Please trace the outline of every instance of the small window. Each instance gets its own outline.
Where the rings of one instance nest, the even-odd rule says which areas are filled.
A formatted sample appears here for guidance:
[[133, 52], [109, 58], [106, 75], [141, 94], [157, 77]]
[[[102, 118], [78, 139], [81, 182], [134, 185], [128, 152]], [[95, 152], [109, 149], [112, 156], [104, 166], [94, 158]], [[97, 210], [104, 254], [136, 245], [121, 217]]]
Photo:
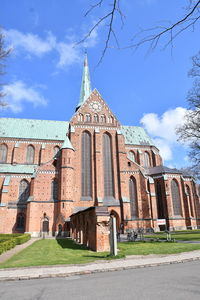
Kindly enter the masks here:
[[34, 162], [35, 150], [33, 146], [31, 145], [30, 144], [27, 148], [27, 152], [26, 161], [28, 164], [33, 164]]
[[108, 119], [108, 123], [113, 124], [114, 122], [114, 118], [111, 116], [109, 116]]
[[128, 162], [128, 166], [130, 167], [131, 166], [131, 162]]
[[57, 154], [60, 149], [60, 147], [59, 146], [55, 146], [54, 149], [54, 156]]
[[99, 119], [97, 114], [95, 114], [94, 117], [94, 122], [97, 123], [99, 122]]
[[135, 153], [133, 151], [129, 151], [128, 156], [128, 157], [131, 161], [135, 162]]
[[0, 147], [0, 162], [2, 163], [6, 163], [7, 160], [7, 156], [8, 148], [6, 144], [1, 144]]
[[106, 123], [106, 119], [105, 115], [101, 115], [101, 119], [100, 117], [101, 123]]
[[83, 121], [83, 116], [84, 115], [80, 114], [78, 116], [78, 121], [81, 122]]
[[91, 115], [90, 114], [86, 114], [85, 117], [85, 121], [87, 122], [91, 122]]

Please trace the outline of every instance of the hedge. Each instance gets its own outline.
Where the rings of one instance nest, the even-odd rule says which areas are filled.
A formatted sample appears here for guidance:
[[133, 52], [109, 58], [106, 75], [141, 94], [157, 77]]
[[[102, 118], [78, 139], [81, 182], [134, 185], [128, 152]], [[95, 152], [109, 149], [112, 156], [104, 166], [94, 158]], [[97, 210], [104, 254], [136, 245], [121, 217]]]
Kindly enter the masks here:
[[23, 243], [27, 242], [31, 238], [30, 234], [9, 234], [11, 235], [5, 234], [6, 235], [1, 234], [0, 237], [0, 254], [13, 248], [17, 245], [23, 244]]

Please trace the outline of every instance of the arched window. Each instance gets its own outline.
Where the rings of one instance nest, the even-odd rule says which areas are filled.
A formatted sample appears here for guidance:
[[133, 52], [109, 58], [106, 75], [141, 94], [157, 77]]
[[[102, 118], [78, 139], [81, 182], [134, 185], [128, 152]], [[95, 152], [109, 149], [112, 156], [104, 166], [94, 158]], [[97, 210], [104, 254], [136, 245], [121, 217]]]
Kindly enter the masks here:
[[150, 167], [150, 156], [148, 152], [144, 152], [144, 167]]
[[30, 144], [27, 148], [26, 162], [29, 164], [33, 164], [34, 162], [35, 150], [33, 146], [31, 145]]
[[97, 114], [95, 114], [94, 117], [94, 122], [97, 123], [99, 122], [99, 118]]
[[114, 118], [111, 116], [109, 116], [108, 119], [108, 123], [113, 124], [114, 122]]
[[25, 227], [25, 217], [23, 213], [19, 213], [17, 216], [16, 223], [16, 229], [19, 230], [24, 231]]
[[104, 165], [104, 197], [114, 197], [114, 182], [112, 158], [112, 144], [111, 137], [109, 134], [105, 133], [103, 136], [103, 155], [104, 161], [103, 159]]
[[163, 219], [165, 218], [164, 207], [163, 199], [162, 194], [162, 188], [160, 183], [158, 182], [157, 182], [156, 186], [156, 190], [157, 206], [157, 211], [158, 219]]
[[85, 121], [87, 122], [91, 122], [91, 115], [90, 114], [86, 114], [85, 117]]
[[60, 147], [59, 146], [55, 146], [54, 149], [54, 156], [57, 154], [60, 149]]
[[51, 195], [53, 200], [57, 200], [58, 186], [57, 180], [55, 178], [51, 183]]
[[136, 181], [134, 177], [131, 177], [129, 180], [129, 189], [130, 201], [131, 213], [131, 217], [133, 218], [137, 218], [138, 216], [138, 209], [137, 196], [137, 192]]
[[174, 215], [177, 216], [181, 216], [182, 214], [181, 204], [180, 199], [179, 187], [177, 182], [174, 178], [171, 182], [171, 187], [172, 199]]
[[82, 122], [83, 120], [83, 115], [80, 113], [78, 116], [78, 121]]
[[140, 153], [138, 149], [137, 152], [136, 158], [137, 156], [136, 161], [139, 165], [140, 163]]
[[29, 197], [30, 190], [29, 187], [29, 183], [25, 180], [24, 179], [20, 181], [19, 191], [19, 195], [18, 200], [19, 202], [23, 202], [23, 203], [27, 201]]
[[101, 118], [100, 116], [101, 123], [106, 123], [106, 119], [105, 115], [101, 115]]
[[91, 197], [92, 195], [92, 175], [91, 156], [91, 135], [87, 132], [86, 131], [82, 133], [82, 141], [81, 158], [82, 164], [81, 168], [82, 168], [81, 176], [82, 186], [81, 184], [82, 194], [81, 192], [82, 197]]
[[186, 190], [189, 202], [190, 208], [191, 216], [194, 217], [194, 213], [193, 208], [191, 195], [190, 188], [187, 184], [186, 186]]
[[135, 153], [133, 151], [129, 151], [128, 156], [128, 157], [130, 160], [135, 162]]
[[8, 148], [6, 144], [1, 144], [0, 147], [0, 163], [6, 163], [7, 159], [7, 156]]

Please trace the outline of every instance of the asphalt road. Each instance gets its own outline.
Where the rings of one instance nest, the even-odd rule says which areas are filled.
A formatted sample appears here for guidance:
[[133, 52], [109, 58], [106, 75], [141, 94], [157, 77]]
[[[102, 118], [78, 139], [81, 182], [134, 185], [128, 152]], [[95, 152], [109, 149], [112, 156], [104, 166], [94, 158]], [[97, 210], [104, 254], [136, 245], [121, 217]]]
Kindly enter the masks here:
[[109, 299], [121, 300], [126, 299], [135, 299], [139, 300], [148, 299], [171, 300], [200, 299], [200, 261], [196, 261], [187, 263], [167, 265], [120, 271], [77, 276], [63, 278], [32, 280], [15, 281], [5, 282], [0, 282], [0, 299], [7, 300], [41, 300], [45, 299], [52, 300], [56, 300], [65, 299], [69, 300], [86, 299], [88, 300]]

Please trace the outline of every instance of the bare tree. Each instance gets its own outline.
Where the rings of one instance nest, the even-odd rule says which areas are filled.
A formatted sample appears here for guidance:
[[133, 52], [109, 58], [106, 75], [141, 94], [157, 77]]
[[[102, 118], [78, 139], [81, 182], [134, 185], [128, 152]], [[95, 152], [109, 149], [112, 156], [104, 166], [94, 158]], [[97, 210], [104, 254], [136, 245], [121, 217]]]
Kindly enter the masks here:
[[[133, 36], [132, 40], [121, 48], [133, 48], [135, 49], [144, 44], [149, 42], [150, 50], [154, 49], [162, 38], [167, 36], [167, 40], [165, 40], [164, 44], [164, 48], [172, 44], [175, 38], [184, 31], [190, 28], [193, 30], [196, 24], [200, 19], [200, 0], [188, 0], [188, 4], [186, 8], [185, 7], [185, 12], [180, 18], [173, 22], [168, 26], [158, 26], [151, 28], [143, 29], [139, 32]], [[120, 20], [123, 27], [125, 16], [120, 8], [121, 0], [110, 0], [110, 2], [104, 0], [100, 0], [92, 4], [85, 14], [85, 18], [93, 11], [101, 10], [99, 8], [103, 8], [104, 13], [100, 16], [98, 20], [90, 29], [86, 35], [79, 43], [83, 42], [89, 38], [93, 31], [97, 29], [100, 25], [104, 24], [106, 31], [106, 37], [99, 63], [101, 62], [107, 50], [110, 46], [111, 39], [114, 39], [118, 48], [120, 48], [118, 40], [118, 36], [116, 27], [116, 23]]]
[[[5, 72], [5, 61], [6, 59], [9, 55], [11, 51], [11, 49], [6, 49], [4, 40], [4, 36], [1, 29], [0, 30], [0, 73], [1, 79]], [[8, 105], [7, 104], [4, 100], [3, 102], [3, 97], [6, 95], [2, 92], [2, 88], [3, 84], [1, 80], [0, 82], [0, 88], [1, 86], [0, 93], [0, 107], [4, 107]]]
[[200, 177], [200, 50], [197, 55], [192, 58], [192, 64], [193, 64], [192, 68], [189, 72], [189, 76], [194, 77], [194, 82], [193, 86], [189, 92], [187, 100], [189, 105], [189, 109], [185, 117], [185, 124], [177, 129], [177, 133], [179, 136], [179, 140], [183, 141], [187, 141], [190, 143], [190, 147], [191, 151], [190, 151], [189, 155], [194, 164], [194, 169], [196, 174]]

